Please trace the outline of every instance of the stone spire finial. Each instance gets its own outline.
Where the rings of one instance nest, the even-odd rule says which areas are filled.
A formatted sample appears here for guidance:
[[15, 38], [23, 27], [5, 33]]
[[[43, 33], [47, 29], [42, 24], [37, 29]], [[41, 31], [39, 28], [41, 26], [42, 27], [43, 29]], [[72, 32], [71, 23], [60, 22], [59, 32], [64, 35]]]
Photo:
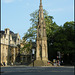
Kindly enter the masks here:
[[42, 6], [42, 0], [40, 0], [40, 6]]

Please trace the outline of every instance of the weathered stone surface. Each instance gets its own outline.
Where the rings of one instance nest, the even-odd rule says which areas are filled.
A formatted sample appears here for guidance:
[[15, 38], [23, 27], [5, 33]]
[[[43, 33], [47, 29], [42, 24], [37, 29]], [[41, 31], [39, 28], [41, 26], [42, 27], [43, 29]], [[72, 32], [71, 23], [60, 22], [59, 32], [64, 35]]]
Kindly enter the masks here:
[[1, 48], [0, 47], [1, 51], [0, 49], [1, 55], [1, 63], [0, 61], [1, 64], [5, 63], [5, 65], [12, 63], [11, 62], [15, 63], [15, 60], [19, 52], [19, 47], [16, 45], [20, 45], [20, 37], [18, 33], [16, 34], [15, 35], [12, 31], [11, 32], [9, 28], [6, 28], [5, 31], [0, 31], [1, 38], [0, 39], [1, 40], [0, 44]]
[[[47, 60], [35, 60], [34, 62], [34, 66], [52, 66], [52, 64], [50, 63], [48, 64]], [[28, 66], [33, 66], [33, 63], [32, 63]]]
[[47, 45], [47, 40], [46, 31], [46, 27], [43, 13], [42, 0], [40, 0], [39, 13], [39, 19], [37, 31], [37, 46], [36, 50], [37, 48], [36, 53], [36, 61], [34, 62], [39, 61], [41, 61], [41, 62], [43, 65], [44, 63], [43, 64], [42, 61], [48, 61], [46, 60], [48, 60], [48, 56]]

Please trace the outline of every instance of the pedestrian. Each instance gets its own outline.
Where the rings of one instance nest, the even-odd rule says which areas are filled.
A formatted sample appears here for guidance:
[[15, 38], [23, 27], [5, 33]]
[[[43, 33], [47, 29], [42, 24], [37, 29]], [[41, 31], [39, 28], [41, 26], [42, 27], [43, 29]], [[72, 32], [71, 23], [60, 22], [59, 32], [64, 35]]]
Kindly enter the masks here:
[[61, 62], [63, 66], [63, 59]]
[[60, 60], [59, 62], [59, 67], [60, 65]]
[[21, 60], [21, 64], [22, 66], [22, 62]]
[[49, 59], [48, 61], [48, 65], [50, 63]]
[[5, 62], [3, 62], [4, 67], [5, 66]]
[[59, 60], [57, 60], [57, 64], [59, 67]]
[[56, 59], [53, 59], [53, 65], [56, 66]]
[[0, 63], [0, 66], [3, 66], [3, 63]]

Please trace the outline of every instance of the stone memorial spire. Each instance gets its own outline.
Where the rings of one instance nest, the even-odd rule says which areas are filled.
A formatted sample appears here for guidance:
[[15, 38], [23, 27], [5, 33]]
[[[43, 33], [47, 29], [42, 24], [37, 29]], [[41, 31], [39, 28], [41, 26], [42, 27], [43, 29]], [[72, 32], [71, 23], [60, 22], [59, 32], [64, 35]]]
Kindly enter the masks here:
[[48, 60], [48, 55], [47, 46], [47, 42], [46, 31], [46, 27], [44, 17], [43, 11], [42, 0], [40, 0], [39, 13], [39, 17], [37, 31], [37, 45], [36, 56], [36, 60]]
[[[40, 0], [39, 12], [39, 16], [37, 30], [37, 34], [36, 45], [37, 43], [36, 52], [36, 60], [34, 62], [34, 66], [52, 66], [52, 64], [48, 64], [48, 56], [47, 43], [46, 29], [46, 24], [45, 23], [43, 11], [42, 0]], [[31, 64], [32, 66], [32, 63]]]

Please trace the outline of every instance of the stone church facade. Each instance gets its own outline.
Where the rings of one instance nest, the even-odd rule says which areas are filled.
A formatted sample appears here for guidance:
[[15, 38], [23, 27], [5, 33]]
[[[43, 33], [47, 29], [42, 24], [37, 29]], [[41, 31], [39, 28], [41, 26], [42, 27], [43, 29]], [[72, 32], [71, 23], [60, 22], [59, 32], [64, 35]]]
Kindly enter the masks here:
[[5, 63], [7, 65], [13, 63], [13, 65], [16, 61], [16, 58], [18, 55], [20, 51], [20, 35], [18, 33], [16, 34], [13, 32], [9, 30], [11, 29], [7, 28], [6, 27], [5, 31], [0, 31], [0, 53], [1, 51], [0, 55], [1, 53], [0, 57], [1, 63], [0, 61], [1, 64]]

